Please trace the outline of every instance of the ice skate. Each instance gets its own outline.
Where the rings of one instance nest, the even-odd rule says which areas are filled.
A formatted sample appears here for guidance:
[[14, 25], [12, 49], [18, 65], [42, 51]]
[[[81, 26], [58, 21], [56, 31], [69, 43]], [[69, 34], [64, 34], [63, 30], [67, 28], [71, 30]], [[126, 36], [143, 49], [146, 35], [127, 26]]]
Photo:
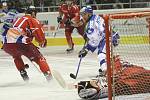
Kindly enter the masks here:
[[67, 54], [68, 53], [72, 53], [74, 49], [73, 47], [66, 49]]
[[24, 81], [28, 81], [29, 79], [29, 78], [26, 71], [23, 69], [24, 70], [20, 70], [20, 74]]
[[48, 82], [52, 79], [52, 76], [50, 72], [46, 72], [44, 73], [43, 73], [45, 77]]
[[99, 75], [96, 76], [96, 78], [101, 77], [105, 77], [106, 76], [104, 70], [103, 72], [100, 68], [98, 71], [99, 71]]

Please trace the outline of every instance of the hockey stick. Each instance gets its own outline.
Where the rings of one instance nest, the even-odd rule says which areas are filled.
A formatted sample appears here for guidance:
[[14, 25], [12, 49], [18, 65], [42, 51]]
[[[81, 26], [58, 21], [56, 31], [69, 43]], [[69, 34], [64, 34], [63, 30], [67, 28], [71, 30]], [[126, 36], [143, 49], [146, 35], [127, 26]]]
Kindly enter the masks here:
[[[81, 55], [78, 65], [75, 76], [73, 73], [70, 73], [70, 77], [74, 79], [76, 79], [79, 71], [81, 61], [83, 57]], [[84, 48], [87, 42], [87, 40], [85, 40], [83, 48]]]
[[56, 34], [59, 29], [60, 25], [60, 23], [58, 23], [57, 27], [54, 33], [53, 34], [54, 39], [56, 36]]
[[81, 62], [82, 58], [81, 56], [80, 58], [76, 72], [75, 76], [73, 73], [70, 73], [70, 77], [74, 79], [76, 79], [78, 74]]

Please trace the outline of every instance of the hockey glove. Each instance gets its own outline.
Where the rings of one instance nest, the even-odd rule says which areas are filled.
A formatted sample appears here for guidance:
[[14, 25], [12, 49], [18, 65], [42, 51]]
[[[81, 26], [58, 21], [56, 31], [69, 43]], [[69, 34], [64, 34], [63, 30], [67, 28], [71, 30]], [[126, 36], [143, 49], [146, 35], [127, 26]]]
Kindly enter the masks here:
[[120, 37], [118, 33], [117, 32], [113, 32], [112, 41], [112, 43], [114, 47], [118, 46]]
[[58, 23], [62, 22], [62, 17], [58, 16], [60, 17], [57, 17], [57, 21]]
[[40, 43], [39, 45], [40, 47], [45, 48], [47, 45], [47, 40], [45, 38], [44, 42]]
[[83, 58], [84, 57], [87, 55], [88, 51], [86, 48], [83, 48], [79, 53], [78, 57], [82, 58], [81, 57]]

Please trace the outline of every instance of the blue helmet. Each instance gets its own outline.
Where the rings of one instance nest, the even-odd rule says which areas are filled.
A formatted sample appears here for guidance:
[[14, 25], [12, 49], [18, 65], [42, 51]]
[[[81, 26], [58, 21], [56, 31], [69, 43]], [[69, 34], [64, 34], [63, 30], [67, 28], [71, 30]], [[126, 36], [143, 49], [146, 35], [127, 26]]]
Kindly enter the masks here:
[[86, 6], [84, 10], [85, 13], [93, 13], [93, 8], [92, 10], [91, 6]]

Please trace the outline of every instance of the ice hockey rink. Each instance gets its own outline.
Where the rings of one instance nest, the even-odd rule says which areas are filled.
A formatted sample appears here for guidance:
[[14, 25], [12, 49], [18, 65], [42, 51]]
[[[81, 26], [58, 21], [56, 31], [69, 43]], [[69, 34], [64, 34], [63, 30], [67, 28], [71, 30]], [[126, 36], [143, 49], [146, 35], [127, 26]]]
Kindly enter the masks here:
[[[25, 83], [22, 79], [13, 62], [12, 58], [1, 50], [0, 51], [0, 65], [1, 63], [0, 70], [0, 100], [81, 100], [78, 96], [77, 91], [76, 89], [68, 90], [69, 89], [64, 89], [59, 85], [55, 79], [52, 79], [48, 84], [43, 75], [43, 74], [38, 71], [35, 67], [27, 58], [23, 57], [24, 58], [24, 62], [29, 64], [31, 66], [30, 67], [27, 71], [30, 78], [30, 79], [29, 83]], [[69, 54], [66, 53], [65, 50], [68, 46], [52, 46], [42, 49], [40, 49], [42, 54], [44, 55], [47, 60], [48, 63], [51, 68], [57, 70], [62, 76], [65, 80], [66, 82], [71, 83], [77, 81], [86, 79], [90, 79], [92, 76], [96, 76], [98, 73], [99, 66], [97, 57], [96, 53], [92, 54], [90, 53], [83, 59], [82, 60], [80, 69], [77, 80], [70, 78], [69, 74], [71, 73], [75, 73], [79, 62], [78, 53], [82, 46], [75, 46], [75, 49], [73, 53]], [[129, 99], [128, 97], [121, 98], [123, 97], [118, 98], [117, 100], [150, 100], [150, 98], [149, 94], [145, 94], [144, 99], [139, 97], [141, 97], [142, 96], [133, 95], [133, 99]], [[103, 99], [101, 100], [107, 100], [107, 98]]]

